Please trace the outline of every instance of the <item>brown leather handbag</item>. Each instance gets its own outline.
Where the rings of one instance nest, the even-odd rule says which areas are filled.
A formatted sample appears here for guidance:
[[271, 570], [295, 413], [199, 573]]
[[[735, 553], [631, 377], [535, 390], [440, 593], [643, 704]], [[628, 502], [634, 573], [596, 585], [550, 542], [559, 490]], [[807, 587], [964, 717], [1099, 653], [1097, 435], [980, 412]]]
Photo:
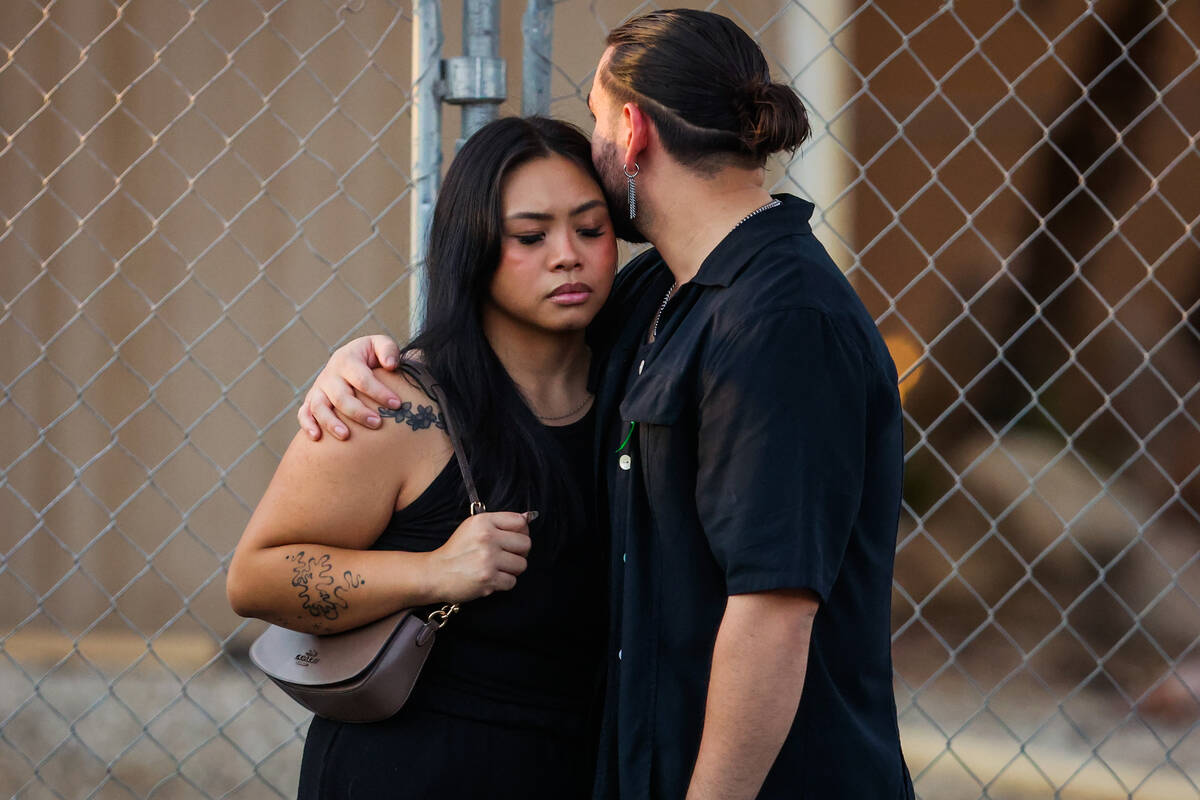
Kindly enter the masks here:
[[[323, 717], [344, 722], [370, 722], [388, 719], [405, 704], [432, 648], [439, 629], [459, 610], [459, 604], [447, 604], [422, 621], [411, 609], [402, 610], [352, 630], [330, 635], [307, 634], [272, 625], [250, 646], [250, 659], [265, 675], [302, 706]], [[428, 396], [438, 402], [470, 500], [470, 515], [485, 511], [474, 483], [468, 462], [441, 387], [423, 365], [402, 360], [400, 369], [415, 379]]]

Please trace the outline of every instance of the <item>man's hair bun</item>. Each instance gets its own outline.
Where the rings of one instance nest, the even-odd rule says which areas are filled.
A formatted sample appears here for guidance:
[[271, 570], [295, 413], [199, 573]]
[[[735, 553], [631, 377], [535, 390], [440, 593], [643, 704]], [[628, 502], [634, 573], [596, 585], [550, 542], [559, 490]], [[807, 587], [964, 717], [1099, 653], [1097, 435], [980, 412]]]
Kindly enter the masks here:
[[811, 130], [806, 111], [800, 99], [790, 86], [767, 80], [752, 83], [745, 87], [737, 102], [741, 131], [740, 137], [746, 149], [759, 161], [779, 151], [794, 151], [810, 136]]
[[746, 106], [753, 109], [742, 128], [742, 141], [754, 156], [761, 159], [783, 150], [792, 151], [799, 147], [813, 133], [808, 121], [808, 113], [791, 87], [784, 84], [767, 81], [752, 88], [748, 93]]

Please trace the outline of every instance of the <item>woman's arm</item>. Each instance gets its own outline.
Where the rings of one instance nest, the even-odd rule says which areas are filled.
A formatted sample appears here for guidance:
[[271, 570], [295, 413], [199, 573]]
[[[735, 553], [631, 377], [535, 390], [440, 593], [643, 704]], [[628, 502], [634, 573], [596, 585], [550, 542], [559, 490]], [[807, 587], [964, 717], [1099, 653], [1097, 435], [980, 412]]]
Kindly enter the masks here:
[[[317, 443], [300, 433], [294, 438], [242, 536], [230, 564], [226, 590], [234, 611], [305, 632], [332, 633], [356, 627], [403, 608], [433, 603], [462, 601], [512, 588], [525, 566], [529, 545], [526, 515], [508, 512], [481, 514], [463, 522], [444, 546], [430, 553], [367, 550], [384, 528], [400, 500], [423, 486], [405, 487], [414, 476], [422, 484], [437, 474], [453, 452], [446, 436], [435, 424], [424, 427], [396, 423], [340, 443], [332, 439]], [[407, 401], [434, 405], [400, 377], [380, 371], [380, 378]]]

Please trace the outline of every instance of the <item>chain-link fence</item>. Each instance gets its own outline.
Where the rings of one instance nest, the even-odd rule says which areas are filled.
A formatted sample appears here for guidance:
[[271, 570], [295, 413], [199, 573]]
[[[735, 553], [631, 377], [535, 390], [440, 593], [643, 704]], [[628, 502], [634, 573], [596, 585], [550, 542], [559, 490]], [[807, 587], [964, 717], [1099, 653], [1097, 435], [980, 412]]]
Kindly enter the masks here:
[[[817, 232], [875, 315], [901, 370], [909, 449], [894, 598], [896, 688], [904, 742], [919, 794], [926, 798], [1200, 798], [1200, 558], [1200, 192], [1200, 5], [1188, 0], [914, 2], [910, 0], [742, 0], [692, 4], [732, 16], [762, 44], [777, 73], [805, 96], [817, 135], [796, 160], [770, 164], [771, 183], [817, 202]], [[260, 628], [235, 618], [224, 600], [224, 564], [294, 429], [293, 403], [332, 347], [363, 330], [407, 333], [416, 145], [411, 100], [428, 63], [414, 64], [413, 4], [371, 0], [9, 0], [0, 7], [0, 216], [0, 385], [0, 598], [0, 794], [24, 797], [292, 796], [306, 718], [245, 662], [245, 645]], [[585, 97], [606, 30], [652, 3], [567, 1], [501, 6], [499, 54], [509, 65], [507, 113], [519, 112], [519, 84], [555, 115], [586, 123]], [[442, 5], [445, 52], [461, 53], [459, 3]], [[457, 110], [448, 107], [442, 151], [453, 153]]]

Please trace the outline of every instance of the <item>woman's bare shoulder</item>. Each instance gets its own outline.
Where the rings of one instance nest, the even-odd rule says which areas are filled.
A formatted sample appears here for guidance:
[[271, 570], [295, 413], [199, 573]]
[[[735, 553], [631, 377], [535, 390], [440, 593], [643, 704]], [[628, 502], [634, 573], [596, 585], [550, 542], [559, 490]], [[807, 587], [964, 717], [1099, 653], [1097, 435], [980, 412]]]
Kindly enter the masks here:
[[376, 407], [385, 426], [390, 421], [416, 432], [431, 430], [445, 431], [445, 422], [442, 410], [436, 400], [430, 396], [418, 380], [401, 369], [391, 371], [381, 368], [377, 368], [373, 371], [376, 378], [395, 393], [400, 400], [400, 406], [395, 409]]

